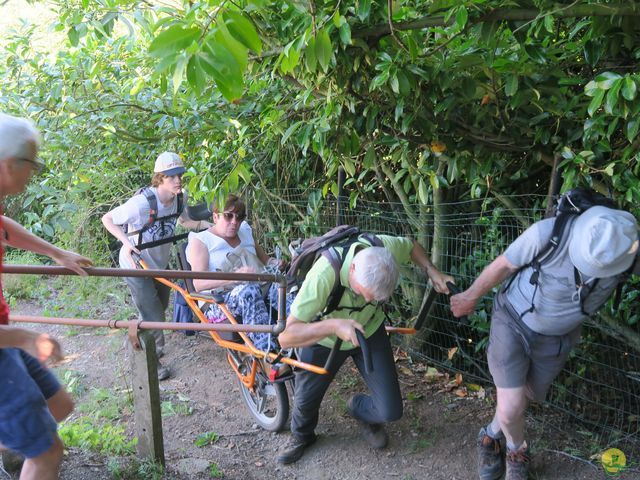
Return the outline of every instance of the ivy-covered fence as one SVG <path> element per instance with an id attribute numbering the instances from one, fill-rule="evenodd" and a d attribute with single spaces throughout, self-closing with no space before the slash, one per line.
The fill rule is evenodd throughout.
<path id="1" fill-rule="evenodd" d="M 602 447 L 616 447 L 636 456 L 640 451 L 640 353 L 636 288 L 626 288 L 620 308 L 613 312 L 609 303 L 597 317 L 584 324 L 582 343 L 574 350 L 564 370 L 557 379 L 543 407 L 535 409 L 532 419 L 538 426 L 560 430 L 577 449 L 578 454 L 587 456 Z M 430 249 L 435 248 L 435 260 L 441 269 L 453 275 L 461 287 L 468 286 L 486 265 L 504 250 L 528 225 L 544 216 L 544 196 L 531 195 L 505 198 L 487 197 L 471 201 L 434 206 L 412 205 L 412 213 L 399 204 L 360 202 L 342 209 L 342 222 L 360 226 L 363 230 L 378 233 L 414 236 Z M 451 315 L 446 297 L 439 296 L 422 331 L 411 337 L 398 335 L 394 340 L 414 356 L 439 369 L 462 374 L 465 381 L 490 385 L 491 381 L 486 360 L 492 294 L 481 301 L 476 312 L 465 326 Z M 291 239 L 319 234 L 337 224 L 337 205 L 334 197 L 323 198 L 320 192 L 287 191 L 257 193 L 259 201 L 250 198 L 252 223 L 258 237 L 272 250 L 285 248 Z M 391 314 L 392 321 L 401 324 L 411 323 L 421 303 L 426 288 L 424 275 L 414 269 L 405 269 Z M 434 241 L 433 231 L 440 232 Z"/>

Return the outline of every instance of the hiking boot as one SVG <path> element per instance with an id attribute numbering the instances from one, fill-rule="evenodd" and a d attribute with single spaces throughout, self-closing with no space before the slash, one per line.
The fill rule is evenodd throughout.
<path id="1" fill-rule="evenodd" d="M 527 453 L 527 447 L 525 443 L 519 450 L 515 451 L 508 450 L 506 457 L 506 475 L 505 480 L 528 480 L 528 470 L 530 459 Z"/>
<path id="2" fill-rule="evenodd" d="M 25 458 L 18 453 L 14 452 L 10 450 L 6 450 L 0 453 L 0 467 L 3 467 L 6 472 L 11 473 L 15 473 L 19 472 L 22 468 Z"/>
<path id="3" fill-rule="evenodd" d="M 388 436 L 384 428 L 383 424 L 371 424 L 357 418 L 354 414 L 354 409 L 353 405 L 357 395 L 355 395 L 348 400 L 347 407 L 348 413 L 357 420 L 360 426 L 362 436 L 371 448 L 376 449 L 382 449 L 386 447 L 388 443 Z"/>
<path id="4" fill-rule="evenodd" d="M 171 376 L 169 368 L 165 366 L 158 364 L 157 368 L 158 378 L 159 382 L 167 379 Z"/>
<path id="5" fill-rule="evenodd" d="M 293 434 L 292 433 L 287 443 L 281 452 L 277 457 L 277 462 L 281 464 L 289 464 L 297 462 L 303 455 L 306 448 L 315 443 L 317 437 L 315 434 L 310 439 L 306 440 Z"/>
<path id="6" fill-rule="evenodd" d="M 362 436 L 371 448 L 376 449 L 382 449 L 386 447 L 388 443 L 388 436 L 384 428 L 383 424 L 370 424 L 361 420 L 358 420 L 360 427 Z"/>
<path id="7" fill-rule="evenodd" d="M 477 448 L 478 456 L 478 471 L 480 480 L 497 480 L 503 476 L 505 469 L 505 461 L 504 450 L 501 445 L 500 440 L 494 439 L 487 434 L 485 426 L 479 431 Z"/>

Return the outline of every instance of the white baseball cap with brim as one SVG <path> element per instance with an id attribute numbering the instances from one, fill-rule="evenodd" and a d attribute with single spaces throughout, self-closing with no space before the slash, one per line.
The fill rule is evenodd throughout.
<path id="1" fill-rule="evenodd" d="M 161 173 L 168 176 L 183 174 L 186 170 L 183 164 L 182 160 L 179 155 L 173 152 L 162 152 L 157 158 L 155 164 L 154 173 Z"/>
<path id="2" fill-rule="evenodd" d="M 592 277 L 601 278 L 611 277 L 619 274 L 630 268 L 638 252 L 639 243 L 637 222 L 634 216 L 628 212 L 600 206 L 594 206 L 583 213 L 574 221 L 569 247 L 569 255 L 572 263 L 581 273 Z"/>

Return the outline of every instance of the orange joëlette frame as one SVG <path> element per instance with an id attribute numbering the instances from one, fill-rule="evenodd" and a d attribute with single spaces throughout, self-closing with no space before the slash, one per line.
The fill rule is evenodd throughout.
<path id="1" fill-rule="evenodd" d="M 221 347 L 249 354 L 259 358 L 265 358 L 271 360 L 277 360 L 277 355 L 273 353 L 263 351 L 257 348 L 245 332 L 237 332 L 243 340 L 243 344 L 222 339 L 217 331 L 208 331 L 214 341 Z M 179 292 L 184 298 L 190 308 L 200 322 L 210 324 L 196 301 L 203 301 L 207 303 L 216 303 L 213 299 L 190 293 L 185 289 L 173 282 L 164 278 L 155 278 L 155 280 Z M 294 367 L 301 368 L 319 374 L 327 374 L 329 373 L 325 368 L 286 357 L 282 357 L 278 361 Z M 231 324 L 239 324 L 239 323 L 223 302 L 218 304 Z M 150 269 L 143 260 L 138 260 L 143 269 Z M 243 377 L 237 369 L 232 365 L 239 376 Z M 252 372 L 252 378 L 256 372 Z"/>

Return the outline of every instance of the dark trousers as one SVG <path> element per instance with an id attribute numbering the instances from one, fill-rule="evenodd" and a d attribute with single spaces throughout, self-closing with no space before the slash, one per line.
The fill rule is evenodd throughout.
<path id="1" fill-rule="evenodd" d="M 304 370 L 296 371 L 293 410 L 291 424 L 291 433 L 304 440 L 311 438 L 317 425 L 319 409 L 323 398 L 336 373 L 348 357 L 352 357 L 369 390 L 369 395 L 361 394 L 354 395 L 351 414 L 357 419 L 372 424 L 379 424 L 400 419 L 403 412 L 403 405 L 390 341 L 383 324 L 367 341 L 372 354 L 373 371 L 367 375 L 364 366 L 364 359 L 360 348 L 338 352 L 331 372 L 327 375 L 320 375 Z M 330 353 L 328 348 L 317 344 L 299 349 L 298 357 L 301 361 L 323 366 Z"/>

